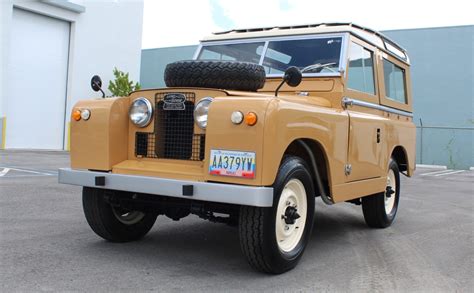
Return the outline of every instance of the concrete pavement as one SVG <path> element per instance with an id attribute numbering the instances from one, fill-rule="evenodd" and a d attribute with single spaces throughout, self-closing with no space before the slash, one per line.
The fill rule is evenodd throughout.
<path id="1" fill-rule="evenodd" d="M 139 291 L 339 291 L 451 291 L 470 292 L 474 290 L 473 275 L 474 171 L 466 171 L 436 176 L 448 170 L 418 169 L 414 178 L 403 178 L 401 201 L 397 218 L 392 227 L 382 230 L 370 229 L 365 225 L 360 207 L 343 203 L 328 207 L 317 199 L 315 225 L 311 240 L 301 262 L 293 271 L 277 276 L 271 276 L 252 271 L 240 250 L 237 229 L 225 225 L 212 223 L 190 216 L 176 223 L 163 216 L 159 217 L 152 231 L 141 241 L 123 244 L 109 243 L 96 236 L 89 227 L 82 212 L 81 188 L 57 184 L 57 168 L 68 166 L 68 154 L 63 152 L 0 151 L 0 172 L 9 169 L 0 179 L 0 291 Z"/>

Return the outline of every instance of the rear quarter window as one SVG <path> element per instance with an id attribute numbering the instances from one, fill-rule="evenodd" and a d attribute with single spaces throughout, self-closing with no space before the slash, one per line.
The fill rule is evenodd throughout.
<path id="1" fill-rule="evenodd" d="M 383 59 L 384 82 L 385 84 L 385 96 L 389 99 L 398 102 L 406 104 L 406 73 L 404 69 L 385 59 Z"/>

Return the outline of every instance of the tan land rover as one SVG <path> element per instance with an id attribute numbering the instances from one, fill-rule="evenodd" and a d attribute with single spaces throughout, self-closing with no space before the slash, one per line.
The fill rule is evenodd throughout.
<path id="1" fill-rule="evenodd" d="M 238 226 L 241 247 L 251 266 L 260 271 L 277 274 L 295 268 L 310 238 L 314 217 L 316 196 L 329 205 L 345 201 L 361 206 L 367 226 L 378 228 L 389 227 L 396 216 L 400 194 L 400 173 L 411 177 L 415 167 L 415 126 L 413 122 L 409 61 L 404 49 L 380 33 L 351 23 L 336 23 L 233 30 L 212 35 L 201 42 L 192 60 L 168 64 L 165 73 L 166 88 L 140 90 L 123 97 L 79 101 L 74 107 L 71 122 L 71 168 L 59 170 L 59 182 L 83 186 L 83 206 L 86 219 L 94 232 L 109 241 L 123 242 L 141 239 L 151 228 L 159 214 L 175 220 L 194 214 L 204 219 Z M 94 77 L 91 82 L 94 90 L 101 90 L 100 78 Z"/>

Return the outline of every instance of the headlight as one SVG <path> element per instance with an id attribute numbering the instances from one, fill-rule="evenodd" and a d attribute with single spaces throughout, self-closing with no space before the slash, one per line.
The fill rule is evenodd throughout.
<path id="1" fill-rule="evenodd" d="M 194 116 L 195 122 L 201 129 L 205 129 L 207 127 L 208 115 L 209 106 L 213 100 L 211 97 L 206 97 L 202 99 L 201 99 L 196 106 L 194 112 Z"/>
<path id="2" fill-rule="evenodd" d="M 153 109 L 151 103 L 145 98 L 141 97 L 136 99 L 132 102 L 132 103 L 129 110 L 129 116 L 131 121 L 136 125 L 140 127 L 144 127 L 148 125 L 150 122 L 152 117 Z"/>

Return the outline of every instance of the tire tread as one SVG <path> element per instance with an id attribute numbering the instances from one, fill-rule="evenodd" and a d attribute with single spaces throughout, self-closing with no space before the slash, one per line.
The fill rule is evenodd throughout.
<path id="1" fill-rule="evenodd" d="M 314 215 L 314 189 L 312 183 L 310 174 L 305 163 L 300 158 L 292 156 L 285 156 L 280 166 L 278 174 L 274 184 L 274 198 L 273 207 L 264 208 L 260 207 L 241 206 L 239 220 L 239 229 L 241 248 L 249 263 L 253 268 L 264 273 L 279 274 L 289 270 L 296 266 L 304 251 L 312 230 Z M 308 205 L 307 221 L 304 235 L 301 243 L 293 255 L 287 252 L 283 253 L 278 249 L 278 244 L 274 242 L 275 225 L 274 220 L 275 214 L 275 209 L 278 204 L 279 199 L 279 195 L 287 179 L 295 176 L 295 172 L 300 179 L 306 182 Z"/>
<path id="2" fill-rule="evenodd" d="M 104 197 L 107 191 L 106 190 L 88 187 L 83 187 L 83 209 L 87 221 L 92 230 L 99 236 L 111 242 L 126 242 L 138 240 L 145 236 L 153 226 L 156 220 L 157 214 L 147 213 L 143 219 L 135 224 L 131 225 L 124 225 L 117 220 L 113 214 L 111 206 L 104 202 Z"/>
<path id="3" fill-rule="evenodd" d="M 372 228 L 385 228 L 390 226 L 393 221 L 395 216 L 393 218 L 389 219 L 385 213 L 384 192 L 368 196 L 362 198 L 362 208 L 365 221 L 368 226 Z M 399 172 L 398 166 L 395 160 L 391 159 L 389 164 L 389 168 L 393 170 L 397 176 Z M 398 210 L 398 204 L 400 189 L 400 181 L 398 177 L 397 195 L 392 196 L 398 196 L 396 203 L 396 207 Z"/>
<path id="4" fill-rule="evenodd" d="M 93 203 L 94 200 L 97 200 L 96 197 L 100 196 L 97 189 L 94 188 L 84 187 L 83 194 L 84 199 L 83 202 L 83 208 L 86 219 L 88 223 L 94 232 L 103 238 L 108 240 L 113 241 L 114 237 L 107 229 L 104 224 L 105 223 L 99 219 L 101 219 L 101 215 L 99 210 L 98 205 Z"/>
<path id="5" fill-rule="evenodd" d="M 251 266 L 260 271 L 271 272 L 270 267 L 264 257 L 264 249 L 262 241 L 263 237 L 263 214 L 261 209 L 252 207 L 242 207 L 240 215 L 240 221 L 244 224 L 239 226 L 241 238 L 241 247 Z"/>
<path id="6" fill-rule="evenodd" d="M 167 87 L 197 87 L 251 91 L 256 91 L 264 86 L 266 77 L 265 70 L 263 66 L 254 63 L 233 61 L 197 60 L 185 60 L 171 63 L 166 66 L 164 77 L 165 83 Z"/>

